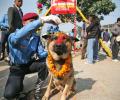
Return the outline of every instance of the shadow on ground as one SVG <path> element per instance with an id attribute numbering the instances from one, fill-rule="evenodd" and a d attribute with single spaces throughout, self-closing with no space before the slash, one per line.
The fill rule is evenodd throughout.
<path id="1" fill-rule="evenodd" d="M 92 87 L 96 81 L 90 78 L 82 79 L 84 78 L 77 78 L 76 81 L 76 90 L 77 88 L 76 93 L 82 92 L 80 91 L 88 90 L 92 89 Z"/>
<path id="2" fill-rule="evenodd" d="M 67 99 L 67 100 L 71 100 L 69 99 L 71 98 L 78 93 L 83 91 L 92 89 L 92 88 L 96 81 L 90 78 L 84 78 L 86 79 L 81 78 L 77 78 L 76 81 L 76 92 L 70 95 Z M 27 100 L 35 100 L 34 97 L 34 88 L 33 91 L 31 91 L 27 92 Z M 46 87 L 45 88 L 42 89 L 40 96 L 42 97 L 44 94 L 46 90 Z M 59 92 L 60 91 L 55 91 L 55 93 L 54 91 L 50 97 L 53 96 Z M 48 80 L 45 85 L 45 86 L 47 86 L 48 82 Z M 32 78 L 33 78 L 33 77 L 32 76 Z M 29 78 L 29 80 L 30 80 L 30 79 Z"/>
<path id="3" fill-rule="evenodd" d="M 85 91 L 83 90 L 88 90 L 92 89 L 92 87 L 96 81 L 90 78 L 82 79 L 84 78 L 77 78 L 76 81 L 76 92 L 70 95 L 67 99 L 67 100 L 71 100 L 69 99 L 72 98 L 72 97 L 80 92 Z"/>

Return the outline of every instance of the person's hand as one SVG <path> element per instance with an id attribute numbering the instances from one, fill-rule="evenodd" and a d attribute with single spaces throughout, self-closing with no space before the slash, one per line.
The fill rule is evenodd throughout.
<path id="1" fill-rule="evenodd" d="M 52 21 L 57 24 L 60 24 L 61 22 L 60 18 L 58 16 L 54 15 L 50 15 L 48 16 L 44 16 L 40 18 L 43 22 L 48 22 Z"/>

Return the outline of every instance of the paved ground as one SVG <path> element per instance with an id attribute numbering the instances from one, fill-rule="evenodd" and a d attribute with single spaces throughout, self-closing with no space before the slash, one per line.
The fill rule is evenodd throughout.
<path id="1" fill-rule="evenodd" d="M 80 60 L 80 56 L 77 54 L 78 55 L 73 58 L 73 62 L 75 71 L 75 77 L 77 82 L 76 89 L 77 90 L 76 94 L 72 96 L 69 100 L 120 100 L 120 61 L 118 62 L 112 62 L 110 58 L 106 58 L 106 56 L 102 55 L 100 55 L 100 61 L 92 65 L 84 64 L 85 60 Z M 3 66 L 6 64 L 2 62 L 0 62 L 0 98 L 3 96 L 4 88 L 7 77 L 9 72 L 8 70 L 9 66 Z M 33 75 L 27 75 L 24 82 L 25 86 L 25 90 L 23 91 L 27 91 L 33 88 L 36 80 L 36 74 L 31 74 Z M 61 93 L 58 93 L 50 98 L 50 100 L 58 100 L 58 98 L 60 98 Z M 2 100 L 1 98 L 0 100 Z"/>

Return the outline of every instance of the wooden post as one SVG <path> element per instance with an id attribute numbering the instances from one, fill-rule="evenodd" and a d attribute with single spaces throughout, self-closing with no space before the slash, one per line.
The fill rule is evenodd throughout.
<path id="1" fill-rule="evenodd" d="M 74 35 L 75 39 L 77 35 L 77 31 L 76 22 L 76 14 L 74 14 Z M 74 54 L 76 50 L 76 44 L 74 40 Z"/>

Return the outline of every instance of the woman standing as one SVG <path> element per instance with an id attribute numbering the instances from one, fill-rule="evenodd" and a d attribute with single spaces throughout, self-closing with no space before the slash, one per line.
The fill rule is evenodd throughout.
<path id="1" fill-rule="evenodd" d="M 90 15 L 88 21 L 89 19 L 89 25 L 86 29 L 88 42 L 87 43 L 87 63 L 89 64 L 93 64 L 95 60 L 96 61 L 98 58 L 98 38 L 100 35 L 100 26 L 98 18 L 94 15 Z"/>

